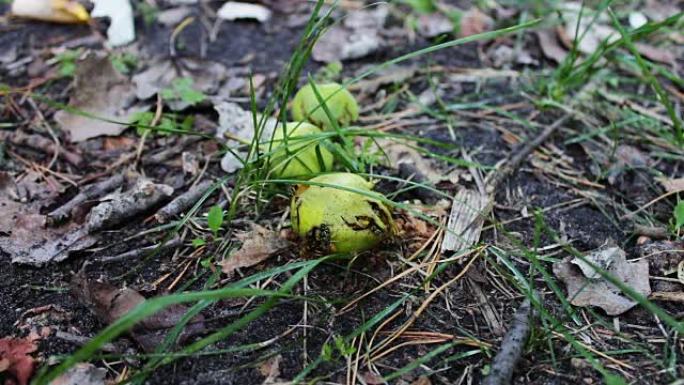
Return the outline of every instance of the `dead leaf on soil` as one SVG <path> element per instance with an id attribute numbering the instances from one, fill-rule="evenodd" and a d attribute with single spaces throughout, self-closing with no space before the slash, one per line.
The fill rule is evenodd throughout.
<path id="1" fill-rule="evenodd" d="M 684 178 L 678 178 L 672 179 L 660 177 L 654 178 L 663 186 L 666 192 L 670 193 L 674 193 L 684 191 Z"/>
<path id="2" fill-rule="evenodd" d="M 157 15 L 157 22 L 167 27 L 174 27 L 182 21 L 193 13 L 193 8 L 186 6 L 180 6 L 182 7 L 173 8 L 161 11 Z"/>
<path id="3" fill-rule="evenodd" d="M 109 325 L 128 313 L 146 300 L 140 293 L 130 288 L 119 288 L 105 282 L 90 280 L 81 274 L 77 274 L 73 278 L 71 284 L 71 292 L 99 318 Z M 167 333 L 180 322 L 189 309 L 183 305 L 172 305 L 139 322 L 130 333 L 131 337 L 147 352 L 154 351 L 165 338 Z M 182 343 L 191 337 L 202 333 L 206 330 L 203 315 L 196 315 L 187 325 L 177 340 Z"/>
<path id="4" fill-rule="evenodd" d="M 389 13 L 388 6 L 384 4 L 380 4 L 370 9 L 363 9 L 350 12 L 339 25 L 334 26 L 319 39 L 313 48 L 312 53 L 314 60 L 321 62 L 330 62 L 361 58 L 378 50 L 384 45 L 384 39 L 380 34 Z"/>
<path id="5" fill-rule="evenodd" d="M 126 220 L 149 211 L 170 197 L 173 193 L 174 189 L 170 186 L 163 184 L 156 184 L 151 181 L 144 178 L 139 178 L 133 187 L 126 191 L 111 194 L 101 199 L 99 204 L 92 209 L 86 220 L 86 229 L 90 233 L 106 229 L 119 224 Z"/>
<path id="6" fill-rule="evenodd" d="M 0 250 L 10 255 L 12 262 L 39 266 L 49 262 L 60 261 L 67 257 L 69 251 L 79 250 L 94 244 L 95 240 L 87 236 L 80 223 L 75 222 L 56 228 L 47 228 L 47 219 L 45 215 L 38 214 L 40 207 L 54 197 L 54 193 L 47 188 L 47 184 L 38 182 L 39 175 L 32 173 L 26 173 L 21 180 L 16 181 L 10 173 L 0 172 L 0 209 L 2 213 L 0 217 Z"/>
<path id="7" fill-rule="evenodd" d="M 47 227 L 47 216 L 39 214 L 26 213 L 17 215 L 9 237 L 0 238 L 0 249 L 9 254 L 13 263 L 27 264 L 35 266 L 41 266 L 51 262 L 58 262 L 67 258 L 70 252 L 81 250 L 93 245 L 96 241 L 93 237 L 89 236 L 82 224 L 74 221 L 59 227 Z"/>
<path id="8" fill-rule="evenodd" d="M 671 49 L 667 49 L 654 46 L 649 44 L 637 42 L 635 46 L 640 54 L 652 61 L 673 65 L 677 61 L 677 56 L 676 52 Z"/>
<path id="9" fill-rule="evenodd" d="M 608 315 L 619 315 L 634 307 L 638 303 L 623 295 L 618 287 L 601 277 L 599 273 L 589 264 L 576 257 L 567 257 L 563 261 L 553 264 L 553 272 L 567 285 L 568 298 L 574 306 L 597 306 L 605 310 Z M 586 255 L 585 258 L 640 294 L 647 297 L 651 292 L 649 281 L 649 268 L 648 261 L 643 259 L 636 262 L 627 262 L 625 253 L 620 247 L 606 245 Z"/>
<path id="10" fill-rule="evenodd" d="M 238 235 L 238 239 L 243 242 L 241 248 L 226 259 L 221 262 L 222 272 L 228 275 L 232 275 L 236 269 L 255 265 L 269 258 L 275 254 L 289 246 L 289 242 L 281 237 L 279 233 L 255 224 L 252 230 Z"/>
<path id="11" fill-rule="evenodd" d="M 400 168 L 402 164 L 406 164 L 410 165 L 421 173 L 431 184 L 435 184 L 446 178 L 445 175 L 439 172 L 431 160 L 423 157 L 419 151 L 405 144 L 390 140 L 377 140 L 377 144 L 387 157 L 388 163 L 393 167 Z"/>
<path id="12" fill-rule="evenodd" d="M 653 163 L 650 157 L 637 148 L 629 145 L 619 145 L 615 151 L 615 160 L 614 162 L 608 171 L 607 178 L 610 184 L 614 184 L 618 177 L 626 170 L 644 168 Z"/>
<path id="13" fill-rule="evenodd" d="M 5 373 L 10 374 L 11 378 L 6 380 L 5 384 L 13 384 L 11 377 L 20 385 L 27 385 L 33 373 L 35 366 L 34 358 L 30 354 L 36 351 L 37 347 L 33 340 L 29 339 L 3 338 L 0 341 L 0 374 Z"/>
<path id="14" fill-rule="evenodd" d="M 568 53 L 566 49 L 562 47 L 555 31 L 551 29 L 544 29 L 542 30 L 535 31 L 542 51 L 545 57 L 558 63 L 562 63 Z"/>
<path id="15" fill-rule="evenodd" d="M 91 114 L 95 119 L 78 114 L 73 114 L 64 110 L 58 111 L 55 115 L 55 119 L 63 130 L 69 133 L 69 137 L 72 142 L 78 142 L 100 136 L 117 136 L 128 128 L 127 124 L 134 113 L 143 110 L 138 106 L 131 106 L 135 100 L 135 89 L 128 79 L 115 70 L 109 58 L 91 55 L 84 60 L 78 63 L 75 76 L 74 90 L 68 106 L 79 113 Z"/>
<path id="16" fill-rule="evenodd" d="M 258 369 L 262 376 L 266 377 L 263 382 L 264 385 L 271 384 L 279 383 L 278 378 L 280 374 L 280 364 L 282 360 L 282 355 L 279 354 L 274 356 L 259 364 Z"/>
<path id="17" fill-rule="evenodd" d="M 106 369 L 99 368 L 90 363 L 78 363 L 72 367 L 63 374 L 51 382 L 50 385 L 105 385 L 105 378 L 107 373 Z"/>
<path id="18" fill-rule="evenodd" d="M 463 13 L 460 22 L 459 37 L 465 37 L 489 31 L 493 27 L 494 23 L 493 19 L 481 11 L 477 7 L 473 7 Z"/>
<path id="19" fill-rule="evenodd" d="M 375 385 L 386 384 L 387 382 L 382 377 L 377 374 L 373 373 L 369 371 L 364 371 L 358 375 L 363 381 L 363 383 L 370 385 Z"/>

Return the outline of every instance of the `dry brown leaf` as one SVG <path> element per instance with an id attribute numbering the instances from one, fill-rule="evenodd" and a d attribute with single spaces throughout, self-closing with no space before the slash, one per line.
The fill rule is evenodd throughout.
<path id="1" fill-rule="evenodd" d="M 405 144 L 396 141 L 388 140 L 377 140 L 378 147 L 387 155 L 389 165 L 400 169 L 403 164 L 409 164 L 423 175 L 430 183 L 434 184 L 440 181 L 444 178 L 443 174 L 438 172 L 437 169 L 430 160 L 422 156 L 419 151 Z"/>
<path id="2" fill-rule="evenodd" d="M 130 288 L 119 288 L 108 283 L 90 280 L 81 274 L 77 274 L 73 278 L 71 284 L 71 292 L 76 297 L 104 322 L 110 324 L 122 317 L 147 300 L 138 292 Z M 182 319 L 189 309 L 183 305 L 172 305 L 140 321 L 130 333 L 146 352 L 154 351 L 160 343 L 164 341 L 168 332 L 174 328 Z M 205 331 L 203 315 L 196 315 L 187 325 L 179 337 L 179 342 L 184 342 L 189 338 Z"/>
<path id="3" fill-rule="evenodd" d="M 667 193 L 674 193 L 684 191 L 684 178 L 677 178 L 673 179 L 663 178 L 656 178 L 656 180 L 662 184 Z"/>
<path id="4" fill-rule="evenodd" d="M 538 38 L 541 49 L 544 56 L 551 60 L 555 61 L 556 63 L 560 63 L 564 60 L 567 55 L 567 50 L 562 47 L 555 30 L 549 29 L 535 31 Z"/>
<path id="5" fill-rule="evenodd" d="M 90 18 L 86 9 L 78 1 L 70 0 L 61 1 L 45 0 L 13 0 L 12 5 L 11 12 L 14 16 L 38 20 L 61 23 L 87 23 Z"/>
<path id="6" fill-rule="evenodd" d="M 376 385 L 385 384 L 386 382 L 382 377 L 376 374 L 369 371 L 366 371 L 362 373 L 361 372 L 360 376 L 363 380 L 363 382 L 369 385 Z"/>
<path id="7" fill-rule="evenodd" d="M 432 385 L 430 378 L 424 375 L 419 377 L 416 380 L 411 383 L 411 385 Z"/>
<path id="8" fill-rule="evenodd" d="M 69 102 L 69 107 L 79 112 L 73 114 L 65 110 L 60 110 L 55 115 L 55 119 L 63 130 L 69 133 L 69 137 L 72 142 L 77 142 L 100 136 L 117 136 L 128 128 L 127 124 L 134 113 L 143 110 L 132 105 L 135 100 L 135 89 L 126 77 L 117 72 L 108 57 L 98 57 L 91 55 L 84 60 L 78 63 L 75 76 L 74 93 Z M 96 118 L 85 117 L 83 113 L 90 114 Z"/>
<path id="9" fill-rule="evenodd" d="M 657 47 L 644 43 L 634 43 L 639 53 L 648 59 L 652 61 L 658 62 L 666 64 L 672 64 L 676 62 L 677 58 L 676 53 L 672 49 L 668 49 Z"/>
<path id="10" fill-rule="evenodd" d="M 259 364 L 258 369 L 261 374 L 265 377 L 263 385 L 279 383 L 278 378 L 280 374 L 280 364 L 282 360 L 282 355 L 279 354 L 274 356 Z"/>
<path id="11" fill-rule="evenodd" d="M 226 259 L 221 262 L 222 270 L 226 275 L 232 275 L 236 269 L 255 265 L 267 259 L 276 253 L 288 247 L 290 243 L 285 239 L 281 238 L 278 233 L 258 225 L 254 225 L 254 228 L 249 232 L 238 235 L 238 239 L 243 242 L 241 248 Z"/>
<path id="12" fill-rule="evenodd" d="M 74 221 L 59 227 L 48 227 L 46 215 L 26 213 L 17 215 L 10 237 L 0 237 L 0 249 L 12 256 L 12 262 L 40 266 L 50 262 L 58 262 L 66 259 L 71 251 L 81 250 L 94 244 L 96 240 L 87 234 L 86 230 L 81 224 Z"/>
<path id="13" fill-rule="evenodd" d="M 5 384 L 12 384 L 12 378 L 20 385 L 27 385 L 33 373 L 35 366 L 34 358 L 29 355 L 36 351 L 37 347 L 33 340 L 29 339 L 3 338 L 0 341 L 0 373 L 8 373 L 11 377 Z"/>
<path id="14" fill-rule="evenodd" d="M 553 272 L 566 284 L 570 303 L 576 306 L 597 306 L 605 310 L 608 315 L 619 315 L 637 305 L 637 302 L 625 296 L 619 288 L 603 278 L 591 265 L 576 257 L 568 257 L 553 265 Z M 636 262 L 628 262 L 624 251 L 618 247 L 606 245 L 586 255 L 585 258 L 640 294 L 647 297 L 651 292 L 649 281 L 649 266 L 647 260 L 641 259 Z"/>
<path id="15" fill-rule="evenodd" d="M 460 22 L 460 26 L 459 37 L 465 37 L 481 33 L 488 31 L 492 28 L 494 23 L 493 19 L 475 7 L 474 7 L 463 13 Z"/>

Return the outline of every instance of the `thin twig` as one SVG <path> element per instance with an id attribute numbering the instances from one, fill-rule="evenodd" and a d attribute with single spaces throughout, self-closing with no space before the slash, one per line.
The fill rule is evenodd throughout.
<path id="1" fill-rule="evenodd" d="M 537 136 L 528 142 L 521 148 L 513 153 L 508 157 L 505 160 L 502 167 L 487 178 L 486 183 L 488 192 L 492 193 L 497 190 L 498 185 L 517 170 L 529 155 L 548 139 L 552 135 L 556 132 L 558 128 L 564 124 L 570 117 L 570 115 L 565 115 L 547 127 Z"/>

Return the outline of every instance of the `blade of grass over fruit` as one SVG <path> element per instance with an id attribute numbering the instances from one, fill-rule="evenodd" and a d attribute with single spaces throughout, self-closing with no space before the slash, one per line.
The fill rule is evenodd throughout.
<path id="1" fill-rule="evenodd" d="M 378 200 L 389 206 L 402 209 L 419 218 L 433 225 L 438 228 L 442 228 L 454 234 L 457 238 L 464 239 L 461 235 L 450 230 L 442 224 L 409 205 L 403 203 L 395 202 L 376 192 L 363 190 L 355 188 L 344 186 L 318 182 L 289 179 L 271 179 L 266 181 L 260 181 L 254 183 L 267 184 L 300 185 L 304 185 L 333 188 L 354 193 L 374 199 Z M 468 205 L 472 210 L 476 209 L 473 207 Z"/>

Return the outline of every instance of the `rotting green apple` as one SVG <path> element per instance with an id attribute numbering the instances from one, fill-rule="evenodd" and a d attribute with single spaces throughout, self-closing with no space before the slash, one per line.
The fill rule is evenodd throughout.
<path id="1" fill-rule="evenodd" d="M 359 108 L 357 103 L 353 96 L 348 90 L 338 83 L 315 84 L 317 90 L 320 97 L 324 102 L 332 118 L 337 122 L 338 126 L 343 127 L 347 126 L 358 119 L 359 113 Z M 332 130 L 334 126 L 326 113 L 317 96 L 311 84 L 307 84 L 297 92 L 292 102 L 291 111 L 294 119 L 300 121 L 308 121 L 320 127 L 325 130 Z"/>
<path id="2" fill-rule="evenodd" d="M 372 191 L 373 184 L 358 175 L 349 173 L 333 173 L 321 175 L 311 179 L 308 184 L 300 184 L 291 202 L 291 216 L 292 228 L 304 241 L 307 249 L 319 253 L 331 253 L 335 252 L 346 253 L 358 252 L 370 249 L 389 237 L 395 232 L 395 225 L 389 209 L 383 202 L 379 193 Z"/>
<path id="3" fill-rule="evenodd" d="M 283 124 L 278 125 L 273 136 L 270 147 L 265 150 L 270 152 L 269 161 L 271 175 L 277 178 L 308 178 L 319 173 L 331 170 L 333 165 L 334 156 L 323 144 L 321 138 L 315 138 L 316 134 L 321 134 L 321 129 L 307 122 L 287 122 L 283 131 Z"/>

